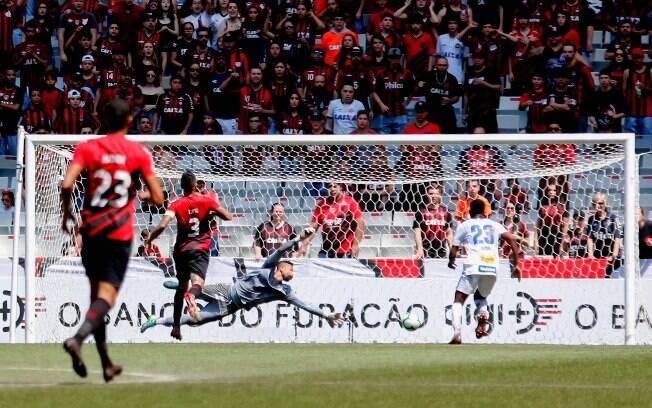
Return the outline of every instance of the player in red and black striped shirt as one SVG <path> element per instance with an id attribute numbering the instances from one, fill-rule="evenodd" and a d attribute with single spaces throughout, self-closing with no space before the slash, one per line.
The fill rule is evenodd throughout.
<path id="1" fill-rule="evenodd" d="M 275 115 L 275 110 L 272 101 L 272 95 L 271 91 L 263 86 L 262 81 L 262 70 L 258 67 L 254 67 L 250 69 L 250 78 L 251 82 L 249 86 L 242 87 L 240 91 L 240 106 L 241 108 L 239 122 L 239 126 L 241 131 L 246 133 L 249 117 L 255 114 L 260 116 L 262 123 L 262 133 L 267 133 L 267 129 L 268 115 Z"/>
<path id="2" fill-rule="evenodd" d="M 531 75 L 532 88 L 521 95 L 519 103 L 519 110 L 528 110 L 528 132 L 533 133 L 547 133 L 547 126 L 544 120 L 544 109 L 548 103 L 548 95 L 544 85 L 544 81 L 543 74 L 536 72 Z"/>
<path id="3" fill-rule="evenodd" d="M 55 131 L 62 134 L 82 134 L 83 128 L 90 128 L 92 134 L 98 130 L 100 125 L 97 119 L 87 110 L 81 107 L 81 93 L 75 89 L 68 91 L 68 104 L 63 106 L 58 113 L 53 126 Z"/>
<path id="4" fill-rule="evenodd" d="M 86 377 L 87 371 L 81 356 L 81 347 L 84 340 L 93 333 L 102 364 L 104 380 L 108 382 L 122 371 L 121 367 L 112 363 L 107 353 L 105 316 L 114 304 L 127 269 L 133 236 L 134 202 L 137 181 L 142 176 L 149 192 L 139 194 L 141 200 L 148 199 L 154 205 L 163 205 L 163 195 L 152 169 L 151 155 L 140 144 L 126 140 L 124 136 L 132 121 L 127 102 L 115 99 L 108 104 L 103 115 L 109 134 L 103 137 L 78 144 L 61 186 L 61 198 L 63 213 L 62 227 L 65 232 L 71 233 L 70 224 L 76 217 L 72 209 L 73 189 L 82 172 L 86 172 L 83 207 L 80 230 L 83 238 L 82 261 L 90 282 L 91 303 L 84 321 L 75 335 L 64 342 L 64 348 L 71 356 L 74 370 L 80 377 Z"/>
<path id="5" fill-rule="evenodd" d="M 184 196 L 171 203 L 159 224 L 152 232 L 145 244 L 151 243 L 162 233 L 174 217 L 177 221 L 177 236 L 173 254 L 179 285 L 174 296 L 174 323 L 171 336 L 181 341 L 180 324 L 183 298 L 188 306 L 188 315 L 197 320 L 199 311 L 195 303 L 195 298 L 201 294 L 209 261 L 209 253 L 212 233 L 210 225 L 214 215 L 224 220 L 232 219 L 231 213 L 221 206 L 215 195 L 205 195 L 198 192 L 196 176 L 190 171 L 185 171 L 182 176 L 180 181 Z M 188 280 L 193 284 L 188 290 Z"/>

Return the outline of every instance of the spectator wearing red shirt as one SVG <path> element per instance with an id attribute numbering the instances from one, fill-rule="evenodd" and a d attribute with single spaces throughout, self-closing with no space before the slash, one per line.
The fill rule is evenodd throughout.
<path id="1" fill-rule="evenodd" d="M 415 106 L 415 123 L 410 123 L 403 129 L 402 134 L 437 134 L 441 133 L 438 125 L 434 123 L 428 121 L 428 108 L 425 102 L 419 101 Z"/>
<path id="2" fill-rule="evenodd" d="M 510 234 L 520 237 L 526 242 L 529 236 L 529 232 L 525 223 L 519 219 L 520 217 L 517 212 L 515 204 L 510 201 L 507 201 L 504 207 L 504 211 L 505 215 L 503 221 L 503 225 Z M 503 240 L 501 243 L 501 258 L 510 258 L 512 250 L 511 246 Z"/>
<path id="3" fill-rule="evenodd" d="M 94 133 L 99 130 L 100 124 L 98 120 L 87 110 L 81 107 L 81 93 L 75 89 L 68 91 L 68 101 L 67 105 L 63 106 L 58 113 L 53 126 L 55 132 L 62 134 L 75 134 Z"/>
<path id="4" fill-rule="evenodd" d="M 322 228 L 322 247 L 319 253 L 319 258 L 346 258 L 357 257 L 359 253 L 359 247 L 364 235 L 365 225 L 359 205 L 351 196 L 343 193 L 343 185 L 336 183 L 328 183 L 327 187 L 329 196 L 320 198 L 312 214 L 311 225 L 315 230 Z M 308 242 L 312 241 L 313 234 Z"/>
<path id="5" fill-rule="evenodd" d="M 44 111 L 42 104 L 41 91 L 38 89 L 30 89 L 30 107 L 23 114 L 20 123 L 20 125 L 24 126 L 26 133 L 33 133 L 42 132 L 49 133 L 51 130 L 51 126 L 52 124 L 50 116 Z"/>
<path id="6" fill-rule="evenodd" d="M 405 48 L 406 58 L 406 66 L 408 70 L 418 77 L 421 74 L 425 73 L 431 64 L 430 59 L 436 52 L 435 42 L 430 34 L 423 31 L 422 20 L 415 15 L 408 20 L 409 24 L 409 31 L 403 35 L 403 43 Z"/>
<path id="7" fill-rule="evenodd" d="M 519 111 L 527 110 L 527 116 L 528 120 L 527 125 L 527 129 L 529 133 L 546 133 L 547 129 L 547 125 L 544 119 L 545 108 L 548 102 L 548 95 L 544 85 L 544 76 L 539 72 L 535 72 L 531 74 L 531 89 L 522 93 L 519 102 Z"/>
<path id="8" fill-rule="evenodd" d="M 647 135 L 652 134 L 652 69 L 643 62 L 644 56 L 642 49 L 638 48 L 633 48 L 630 55 L 633 62 L 632 66 L 624 71 L 623 78 L 623 88 L 628 108 L 626 117 L 624 123 L 624 131 Z"/>
<path id="9" fill-rule="evenodd" d="M 565 12 L 560 10 L 555 13 L 555 24 L 559 31 L 562 37 L 561 39 L 562 43 L 567 44 L 571 44 L 577 49 L 582 48 L 582 45 L 580 35 L 576 29 L 572 27 L 568 20 L 568 16 Z"/>
<path id="10" fill-rule="evenodd" d="M 592 40 L 594 28 L 593 24 L 594 16 L 592 11 L 587 2 L 578 0 L 561 0 L 560 4 L 554 9 L 557 13 L 562 12 L 568 16 L 569 23 L 570 27 L 574 29 L 580 34 L 581 42 L 581 46 L 583 50 L 589 53 L 593 51 Z"/>
<path id="11" fill-rule="evenodd" d="M 137 257 L 153 257 L 160 258 L 162 257 L 161 252 L 158 246 L 149 240 L 150 233 L 148 229 L 143 229 L 140 235 L 143 242 L 137 249 Z"/>
<path id="12" fill-rule="evenodd" d="M 415 256 L 419 258 L 445 258 L 452 240 L 453 222 L 453 218 L 447 207 L 442 204 L 442 187 L 439 185 L 431 185 L 426 188 L 426 193 L 424 197 L 425 203 L 421 205 L 419 209 L 415 214 L 413 225 L 413 231 L 415 238 Z"/>
<path id="13" fill-rule="evenodd" d="M 403 68 L 401 61 L 402 53 L 400 49 L 396 48 L 391 48 L 388 52 L 389 68 L 385 69 L 381 75 L 375 78 L 376 84 L 372 97 L 374 101 L 374 111 L 377 118 L 377 128 L 384 134 L 401 134 L 407 123 L 406 106 L 414 80 L 413 76 Z"/>
<path id="14" fill-rule="evenodd" d="M 506 37 L 513 42 L 512 51 L 508 61 L 509 72 L 508 77 L 511 82 L 512 91 L 517 95 L 527 86 L 528 76 L 532 71 L 531 61 L 529 58 L 532 53 L 541 53 L 543 49 L 540 33 L 530 27 L 529 18 L 525 11 L 517 16 L 517 27 Z"/>
<path id="15" fill-rule="evenodd" d="M 271 91 L 263 86 L 262 79 L 263 79 L 262 70 L 258 67 L 252 67 L 249 72 L 250 80 L 250 84 L 240 89 L 240 109 L 239 126 L 241 131 L 246 134 L 248 120 L 250 115 L 254 114 L 258 115 L 261 120 L 261 130 L 266 135 L 268 127 L 268 117 L 275 115 L 276 111 L 272 102 L 273 97 Z"/>
<path id="16" fill-rule="evenodd" d="M 567 234 L 569 221 L 569 215 L 564 205 L 560 203 L 556 186 L 552 185 L 545 190 L 545 196 L 542 200 L 538 213 L 538 218 L 536 223 L 537 243 L 537 254 L 558 257 L 561 255 L 561 244 L 563 237 Z"/>

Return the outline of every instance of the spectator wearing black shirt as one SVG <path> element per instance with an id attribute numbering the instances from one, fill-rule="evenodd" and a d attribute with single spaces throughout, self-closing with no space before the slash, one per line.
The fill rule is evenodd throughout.
<path id="1" fill-rule="evenodd" d="M 599 74 L 599 87 L 589 102 L 589 123 L 597 133 L 616 133 L 622 131 L 622 119 L 625 115 L 625 100 L 624 95 L 621 89 L 614 88 L 612 85 L 612 79 L 608 71 L 604 70 Z"/>
<path id="2" fill-rule="evenodd" d="M 194 116 L 194 108 L 191 97 L 183 90 L 183 78 L 179 76 L 173 76 L 170 81 L 170 89 L 164 94 L 159 96 L 156 109 L 153 120 L 154 129 L 159 128 L 163 133 L 171 135 L 183 135 L 187 133 Z"/>
<path id="3" fill-rule="evenodd" d="M 622 240 L 622 233 L 621 228 L 614 214 L 609 213 L 606 193 L 598 192 L 593 194 L 592 203 L 595 209 L 595 213 L 588 218 L 587 227 L 587 234 L 589 238 L 587 248 L 590 257 L 597 258 L 606 258 L 608 263 L 605 272 L 605 277 L 609 278 L 614 270 L 618 269 L 622 264 L 621 252 Z"/>
<path id="4" fill-rule="evenodd" d="M 239 105 L 241 77 L 240 73 L 232 70 L 227 63 L 227 56 L 223 53 L 218 53 L 215 58 L 216 63 L 215 67 L 215 71 L 208 80 L 208 85 L 206 91 L 206 105 L 208 110 L 216 113 L 218 122 L 220 122 L 224 134 L 236 134 L 238 127 L 236 119 L 239 113 Z"/>
<path id="5" fill-rule="evenodd" d="M 269 220 L 262 223 L 254 230 L 254 255 L 257 260 L 268 257 L 287 241 L 294 239 L 296 235 L 292 226 L 286 222 L 284 206 L 279 203 L 274 203 L 269 211 Z M 292 255 L 288 253 L 286 256 Z"/>
<path id="6" fill-rule="evenodd" d="M 439 185 L 431 185 L 426 188 L 426 192 L 423 203 L 415 214 L 413 225 L 413 231 L 415 238 L 415 255 L 419 258 L 445 258 L 452 239 L 453 223 L 453 218 L 447 207 L 442 202 L 442 187 Z"/>
<path id="7" fill-rule="evenodd" d="M 497 111 L 500 95 L 502 91 L 502 86 L 498 77 L 486 67 L 485 63 L 486 59 L 486 51 L 476 50 L 473 54 L 473 68 L 468 70 L 465 77 L 464 110 L 469 132 L 478 127 L 483 127 L 486 133 L 498 133 L 497 115 Z"/>
<path id="8" fill-rule="evenodd" d="M 462 89 L 455 76 L 448 72 L 449 65 L 447 59 L 442 56 L 436 56 L 435 59 L 434 69 L 425 74 L 418 82 L 419 93 L 425 96 L 428 109 L 428 120 L 436 124 L 440 127 L 441 133 L 448 134 L 457 133 L 456 117 L 453 105 L 458 102 L 459 97 L 462 93 Z"/>

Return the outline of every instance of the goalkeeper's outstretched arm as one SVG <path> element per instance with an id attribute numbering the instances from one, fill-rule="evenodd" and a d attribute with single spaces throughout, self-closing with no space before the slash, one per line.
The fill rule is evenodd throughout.
<path id="1" fill-rule="evenodd" d="M 291 292 L 289 296 L 285 300 L 289 303 L 307 311 L 312 314 L 323 318 L 327 320 L 330 327 L 340 327 L 344 323 L 344 319 L 341 313 L 325 314 L 321 309 L 314 305 L 303 301 L 296 296 Z"/>

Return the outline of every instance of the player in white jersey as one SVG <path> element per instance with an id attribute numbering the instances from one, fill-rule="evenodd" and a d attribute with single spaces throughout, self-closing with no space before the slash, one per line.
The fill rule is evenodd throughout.
<path id="1" fill-rule="evenodd" d="M 520 258 L 520 238 L 506 231 L 503 225 L 488 219 L 484 216 L 485 204 L 482 200 L 473 200 L 470 205 L 470 219 L 463 222 L 456 231 L 453 241 L 453 245 L 450 251 L 448 267 L 452 269 L 456 269 L 455 261 L 459 247 L 463 245 L 466 250 L 467 256 L 462 265 L 462 272 L 456 289 L 454 303 L 452 309 L 452 320 L 454 335 L 450 344 L 461 344 L 461 333 L 463 305 L 468 296 L 473 294 L 476 305 L 476 316 L 478 323 L 475 331 L 477 339 L 488 335 L 489 317 L 486 299 L 495 284 L 499 259 L 500 239 L 506 240 L 511 246 L 513 259 L 512 276 L 520 278 L 520 272 L 518 265 Z"/>

